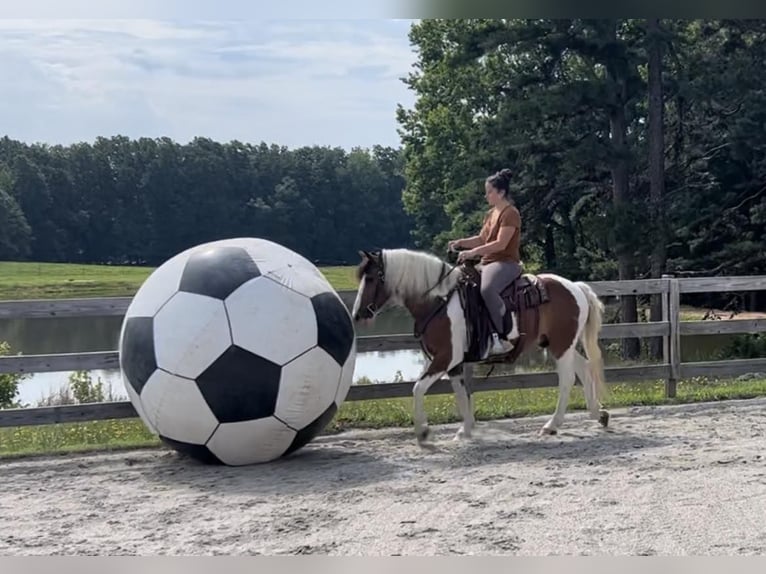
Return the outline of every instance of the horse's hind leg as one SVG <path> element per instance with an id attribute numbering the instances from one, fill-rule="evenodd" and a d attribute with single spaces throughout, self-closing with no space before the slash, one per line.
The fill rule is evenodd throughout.
<path id="1" fill-rule="evenodd" d="M 595 420 L 599 420 L 601 416 L 601 406 L 598 400 L 594 383 L 593 378 L 590 373 L 590 368 L 586 358 L 576 350 L 574 353 L 574 366 L 577 377 L 581 380 L 583 387 L 583 391 L 588 411 L 591 419 Z"/>
<path id="2" fill-rule="evenodd" d="M 575 349 L 572 347 L 556 360 L 556 368 L 558 375 L 559 383 L 558 387 L 559 391 L 557 406 L 553 415 L 545 424 L 541 429 L 540 434 L 555 434 L 563 422 L 567 408 L 572 387 L 575 381 Z"/>
<path id="3" fill-rule="evenodd" d="M 574 360 L 575 370 L 583 385 L 583 390 L 590 418 L 598 421 L 600 425 L 604 427 L 608 426 L 609 420 L 609 412 L 605 409 L 600 401 L 597 390 L 595 381 L 591 371 L 591 366 L 587 359 L 579 352 L 575 352 L 575 358 Z"/>
<path id="4" fill-rule="evenodd" d="M 457 406 L 463 422 L 462 426 L 458 430 L 454 438 L 457 440 L 464 438 L 470 438 L 474 424 L 474 418 L 472 401 L 465 383 L 464 373 L 462 365 L 455 368 L 449 372 L 450 379 L 453 390 L 455 394 Z"/>

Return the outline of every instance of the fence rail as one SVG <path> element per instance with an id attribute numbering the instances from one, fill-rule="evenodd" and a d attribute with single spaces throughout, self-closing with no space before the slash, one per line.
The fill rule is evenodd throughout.
<path id="1" fill-rule="evenodd" d="M 766 358 L 692 362 L 681 362 L 680 341 L 682 335 L 730 334 L 766 332 L 766 319 L 714 321 L 680 321 L 680 294 L 687 293 L 737 292 L 766 289 L 766 276 L 679 278 L 665 276 L 659 279 L 589 282 L 599 297 L 612 297 L 661 294 L 663 314 L 661 321 L 605 324 L 600 334 L 600 339 L 663 337 L 663 362 L 656 364 L 605 368 L 607 383 L 657 379 L 666 380 L 666 396 L 675 397 L 677 381 L 683 377 L 704 376 L 736 376 L 747 373 L 766 371 Z M 0 319 L 70 317 L 123 316 L 130 303 L 131 297 L 108 297 L 71 299 L 0 301 Z M 0 410 L 0 427 L 8 427 L 137 417 L 130 401 L 116 402 Z M 119 369 L 119 354 L 114 351 L 0 357 L 0 373 L 33 373 L 87 370 Z M 546 371 L 475 378 L 471 382 L 474 391 L 522 389 L 553 387 L 557 384 L 556 372 Z M 418 340 L 410 333 L 357 337 L 358 353 L 420 349 Z M 347 400 L 354 401 L 411 396 L 413 381 L 351 386 Z M 448 380 L 442 380 L 433 385 L 428 394 L 452 393 Z M 350 308 L 356 293 L 352 291 L 339 291 L 344 303 Z M 473 375 L 469 366 L 467 376 Z"/>

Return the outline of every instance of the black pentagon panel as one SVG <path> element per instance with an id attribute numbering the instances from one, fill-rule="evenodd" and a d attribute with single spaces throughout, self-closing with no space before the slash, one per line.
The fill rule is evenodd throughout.
<path id="1" fill-rule="evenodd" d="M 209 367 L 196 379 L 199 388 L 214 415 L 220 423 L 239 422 L 268 417 L 274 413 L 279 390 L 281 367 L 273 363 L 237 346 L 231 346 Z"/>
<path id="2" fill-rule="evenodd" d="M 223 300 L 241 285 L 249 280 L 260 276 L 260 272 L 255 262 L 244 248 L 233 246 L 219 246 L 205 249 L 191 255 L 186 264 L 180 280 L 179 290 L 196 294 L 203 295 Z"/>
<path id="3" fill-rule="evenodd" d="M 225 464 L 217 457 L 204 445 L 192 444 L 179 441 L 160 435 L 159 437 L 161 441 L 182 455 L 193 459 L 204 464 L 217 465 Z"/>
<path id="4" fill-rule="evenodd" d="M 296 435 L 291 444 L 282 456 L 286 456 L 298 450 L 307 444 L 312 440 L 328 425 L 335 415 L 338 409 L 337 405 L 333 402 L 330 407 L 312 422 L 302 429 L 298 430 Z"/>
<path id="5" fill-rule="evenodd" d="M 336 360 L 338 364 L 342 366 L 348 357 L 354 341 L 355 333 L 351 319 L 345 306 L 333 292 L 324 292 L 312 297 L 311 301 L 315 312 L 318 329 L 318 345 Z"/>
<path id="6" fill-rule="evenodd" d="M 120 359 L 124 372 L 135 391 L 140 394 L 147 381 L 157 368 L 153 334 L 153 318 L 136 316 L 126 320 L 120 352 Z"/>

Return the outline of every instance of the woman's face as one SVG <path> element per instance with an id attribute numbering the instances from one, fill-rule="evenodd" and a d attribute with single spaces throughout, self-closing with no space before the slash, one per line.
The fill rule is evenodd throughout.
<path id="1" fill-rule="evenodd" d="M 497 189 L 488 182 L 485 182 L 485 197 L 487 201 L 490 206 L 495 207 L 504 197 L 502 192 Z"/>

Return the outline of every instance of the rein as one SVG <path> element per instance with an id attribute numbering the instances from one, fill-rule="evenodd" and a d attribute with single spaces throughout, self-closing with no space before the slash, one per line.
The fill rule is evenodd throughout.
<path id="1" fill-rule="evenodd" d="M 441 301 L 426 317 L 419 328 L 415 323 L 414 330 L 414 337 L 419 339 L 432 319 L 442 310 L 449 300 L 450 297 L 458 287 L 456 287 L 448 293 Z M 444 279 L 451 274 L 453 270 L 457 268 L 460 264 L 456 262 L 454 265 L 453 264 L 445 274 L 444 270 L 449 266 L 442 261 L 442 270 L 439 278 L 436 283 L 423 294 L 424 296 L 441 284 Z"/>
<path id="2" fill-rule="evenodd" d="M 447 265 L 442 262 L 442 267 L 441 272 L 439 278 L 435 284 L 423 293 L 423 297 L 424 296 L 434 289 L 439 286 L 442 282 L 458 265 L 457 263 L 454 265 L 445 273 L 444 270 Z"/>

